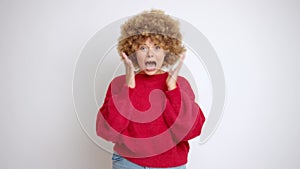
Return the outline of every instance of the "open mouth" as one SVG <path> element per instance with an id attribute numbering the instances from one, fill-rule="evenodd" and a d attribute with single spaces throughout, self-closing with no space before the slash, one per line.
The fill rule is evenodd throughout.
<path id="1" fill-rule="evenodd" d="M 154 61 L 146 61 L 145 64 L 146 70 L 151 71 L 152 71 L 156 69 L 156 62 Z"/>

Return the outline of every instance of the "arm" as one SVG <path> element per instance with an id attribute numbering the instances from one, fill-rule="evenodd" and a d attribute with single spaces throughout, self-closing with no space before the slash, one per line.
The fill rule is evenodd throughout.
<path id="1" fill-rule="evenodd" d="M 131 61 L 123 51 L 122 56 L 125 67 L 126 73 L 125 77 L 123 76 L 117 78 L 113 80 L 108 89 L 104 102 L 97 115 L 96 128 L 97 135 L 105 139 L 114 143 L 121 142 L 122 134 L 121 134 L 127 127 L 129 123 L 128 119 L 131 115 L 133 107 L 130 101 L 130 94 L 132 93 L 135 86 L 134 67 Z"/>
<path id="2" fill-rule="evenodd" d="M 176 88 L 165 92 L 167 97 L 166 110 L 164 114 L 163 114 L 166 124 L 171 128 L 173 135 L 177 142 L 180 141 L 186 141 L 200 135 L 203 124 L 205 120 L 204 114 L 198 105 L 195 101 L 195 97 L 191 87 L 187 80 L 182 77 L 178 77 Z"/>
<path id="3" fill-rule="evenodd" d="M 108 88 L 105 99 L 103 104 L 99 110 L 97 116 L 96 125 L 96 129 L 97 135 L 105 139 L 114 143 L 121 142 L 121 134 L 127 127 L 129 123 L 129 119 L 132 107 L 129 98 L 133 90 L 124 84 L 124 76 L 121 78 L 117 78 L 112 81 Z M 118 112 L 124 112 L 128 114 L 121 114 Z"/>

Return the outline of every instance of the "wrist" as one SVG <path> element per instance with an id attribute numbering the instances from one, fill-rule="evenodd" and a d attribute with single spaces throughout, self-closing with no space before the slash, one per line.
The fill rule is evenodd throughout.
<path id="1" fill-rule="evenodd" d="M 168 91 L 173 90 L 178 86 L 175 85 L 170 85 L 172 86 L 168 86 Z"/>
<path id="2" fill-rule="evenodd" d="M 135 85 L 128 85 L 128 87 L 132 89 L 135 88 Z"/>
<path id="3" fill-rule="evenodd" d="M 135 83 L 134 82 L 130 82 L 126 84 L 129 88 L 135 88 Z"/>
<path id="4" fill-rule="evenodd" d="M 135 88 L 135 82 L 134 78 L 129 78 L 131 79 L 126 79 L 126 85 L 131 88 Z"/>

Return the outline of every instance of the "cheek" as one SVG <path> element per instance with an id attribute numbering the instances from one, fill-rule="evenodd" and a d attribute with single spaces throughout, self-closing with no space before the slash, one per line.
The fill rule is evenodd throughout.
<path id="1" fill-rule="evenodd" d="M 160 65 L 162 65 L 164 61 L 165 54 L 162 54 L 158 56 L 157 59 Z"/>
<path id="2" fill-rule="evenodd" d="M 137 55 L 136 58 L 137 56 L 137 60 L 139 67 L 142 67 L 144 64 L 144 58 L 141 56 Z"/>

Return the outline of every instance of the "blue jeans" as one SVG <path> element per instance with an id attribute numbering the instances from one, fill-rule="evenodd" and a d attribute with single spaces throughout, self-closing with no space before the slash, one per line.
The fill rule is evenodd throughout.
<path id="1" fill-rule="evenodd" d="M 166 168 L 154 168 L 144 167 L 133 163 L 124 158 L 116 153 L 113 153 L 112 158 L 112 165 L 113 169 L 186 169 L 186 166 L 184 165 L 176 167 Z"/>

